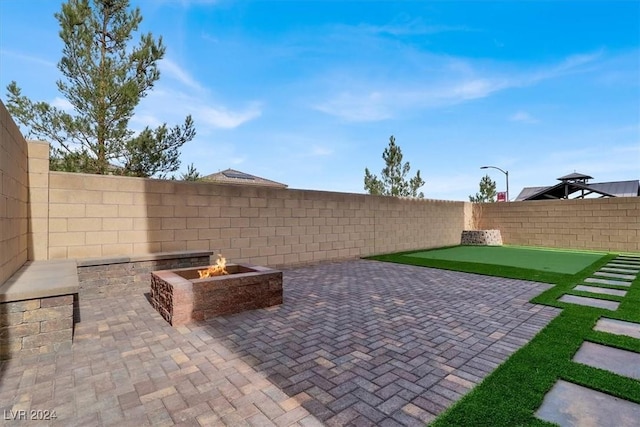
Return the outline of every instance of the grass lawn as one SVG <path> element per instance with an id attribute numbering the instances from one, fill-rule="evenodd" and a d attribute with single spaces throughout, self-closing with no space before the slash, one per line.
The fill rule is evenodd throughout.
<path id="1" fill-rule="evenodd" d="M 405 253 L 376 256 L 369 259 L 441 268 L 497 276 L 541 281 L 556 285 L 535 298 L 530 302 L 563 308 L 562 312 L 528 343 L 513 355 L 452 407 L 437 418 L 433 425 L 437 427 L 450 426 L 504 426 L 527 425 L 536 426 L 551 425 L 534 417 L 534 413 L 541 405 L 544 397 L 558 379 L 562 379 L 640 404 L 640 382 L 606 371 L 576 363 L 571 360 L 583 342 L 589 341 L 640 353 L 640 340 L 596 331 L 592 329 L 599 318 L 604 317 L 640 323 L 640 277 L 627 288 L 628 292 L 623 298 L 598 294 L 597 298 L 621 301 L 620 307 L 614 311 L 562 303 L 556 300 L 565 294 L 591 296 L 595 295 L 573 290 L 574 285 L 581 283 L 617 255 L 615 254 L 591 253 L 594 257 L 590 263 L 580 257 L 587 265 L 575 273 L 534 270 L 535 263 L 527 263 L 524 268 L 513 265 L 497 265 L 495 259 L 488 258 L 489 262 L 481 263 L 468 260 L 472 258 L 479 259 L 485 256 L 480 247 L 471 247 L 472 251 L 480 248 L 478 254 L 464 260 L 416 256 Z M 425 254 L 444 251 L 445 255 L 456 252 L 444 250 L 421 251 Z M 565 251 L 559 251 L 557 256 L 564 256 Z M 617 288 L 615 286 L 597 285 L 603 287 Z"/>
<path id="2" fill-rule="evenodd" d="M 514 246 L 456 246 L 453 247 L 408 253 L 401 256 L 438 260 L 487 264 L 505 266 L 567 274 L 575 274 L 589 266 L 606 254 L 605 253 L 583 252 Z"/>

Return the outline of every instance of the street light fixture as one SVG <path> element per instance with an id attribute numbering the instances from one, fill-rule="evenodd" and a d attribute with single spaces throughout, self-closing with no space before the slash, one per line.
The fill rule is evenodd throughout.
<path id="1" fill-rule="evenodd" d="M 489 169 L 489 168 L 498 170 L 505 174 L 506 178 L 506 197 L 508 203 L 510 201 L 509 194 L 509 172 L 495 166 L 483 166 L 479 169 Z"/>

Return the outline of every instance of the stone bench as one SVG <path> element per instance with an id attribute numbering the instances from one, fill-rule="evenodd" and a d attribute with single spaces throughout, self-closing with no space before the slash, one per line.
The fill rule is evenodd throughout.
<path id="1" fill-rule="evenodd" d="M 129 256 L 105 257 L 75 260 L 28 261 L 0 287 L 0 360 L 21 356 L 46 353 L 68 348 L 72 346 L 74 319 L 79 319 L 79 300 L 126 294 L 143 294 L 150 291 L 150 275 L 151 271 L 210 265 L 212 251 L 179 251 Z"/>
<path id="2" fill-rule="evenodd" d="M 30 261 L 26 263 L 5 282 L 0 287 L 0 360 L 21 356 L 39 354 L 70 348 L 72 343 L 74 319 L 74 306 L 77 301 L 79 286 L 76 264 L 75 260 L 55 260 L 51 261 Z"/>

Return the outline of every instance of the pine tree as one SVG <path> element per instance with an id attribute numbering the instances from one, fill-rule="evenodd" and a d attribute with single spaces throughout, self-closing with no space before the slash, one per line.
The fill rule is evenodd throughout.
<path id="1" fill-rule="evenodd" d="M 496 192 L 496 182 L 491 179 L 489 175 L 485 175 L 481 180 L 479 184 L 479 192 L 474 196 L 469 196 L 470 202 L 480 203 L 495 202 L 497 193 Z"/>
<path id="2" fill-rule="evenodd" d="M 168 129 L 166 123 L 155 129 L 146 128 L 136 135 L 128 126 L 137 105 L 161 76 L 156 64 L 166 52 L 161 37 L 156 41 L 150 33 L 141 36 L 138 44 L 134 47 L 130 43 L 142 20 L 139 8 L 129 10 L 129 0 L 69 0 L 55 16 L 62 27 L 59 34 L 64 44 L 62 55 L 58 67 L 65 79 L 57 81 L 57 87 L 73 107 L 74 113 L 70 114 L 45 102 L 33 102 L 22 94 L 16 82 L 9 83 L 7 108 L 14 118 L 28 129 L 27 136 L 52 142 L 51 169 L 56 170 L 102 174 L 110 173 L 146 177 L 178 170 L 180 147 L 196 135 L 191 117 L 187 116 L 183 125 Z"/>
<path id="3" fill-rule="evenodd" d="M 193 163 L 189 165 L 186 173 L 182 173 L 180 177 L 180 180 L 187 181 L 198 181 L 202 178 L 200 174 L 196 169 Z"/>
<path id="4" fill-rule="evenodd" d="M 382 171 L 380 178 L 370 173 L 369 169 L 365 168 L 364 188 L 369 194 L 376 195 L 401 196 L 406 197 L 423 198 L 425 195 L 417 190 L 426 183 L 420 176 L 420 171 L 418 170 L 415 176 L 408 181 L 406 180 L 406 176 L 409 172 L 410 168 L 409 162 L 402 163 L 403 156 L 400 148 L 396 143 L 393 134 L 389 140 L 389 145 L 384 151 L 382 157 L 385 162 L 386 166 Z"/>

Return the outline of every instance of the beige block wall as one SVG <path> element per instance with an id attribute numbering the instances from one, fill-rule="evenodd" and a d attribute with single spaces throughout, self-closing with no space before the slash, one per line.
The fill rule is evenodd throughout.
<path id="1" fill-rule="evenodd" d="M 28 260 L 44 260 L 48 259 L 48 241 L 49 211 L 48 199 L 49 197 L 49 144 L 41 141 L 28 141 L 28 166 L 29 188 L 28 211 Z"/>
<path id="2" fill-rule="evenodd" d="M 457 244 L 465 224 L 465 202 L 400 199 L 353 194 L 206 183 L 199 183 L 51 172 L 49 180 L 49 258 L 77 258 L 197 249 L 220 251 L 230 260 L 272 266 L 292 265 L 362 256 L 378 253 Z"/>
<path id="3" fill-rule="evenodd" d="M 4 283 L 9 277 L 27 261 L 28 205 L 28 164 L 27 159 L 28 153 L 27 144 L 2 102 L 0 102 L 0 284 Z"/>
<path id="4" fill-rule="evenodd" d="M 481 228 L 487 229 L 500 228 L 504 244 L 524 245 L 578 249 L 640 252 L 640 197 L 596 199 L 536 201 L 485 204 L 482 208 Z"/>

